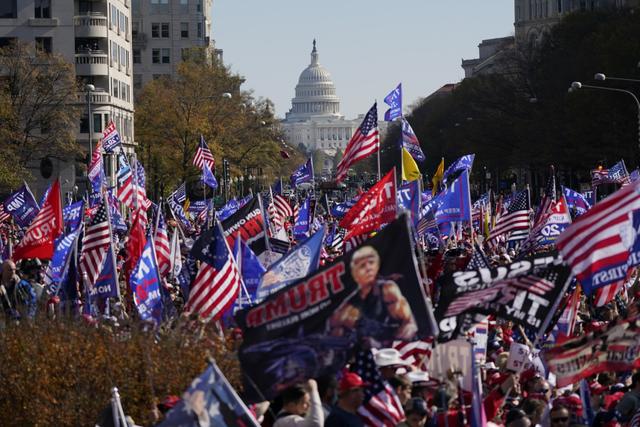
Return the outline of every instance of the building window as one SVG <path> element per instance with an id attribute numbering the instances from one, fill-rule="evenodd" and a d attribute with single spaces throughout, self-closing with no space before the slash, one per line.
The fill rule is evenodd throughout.
<path id="1" fill-rule="evenodd" d="M 94 113 L 93 116 L 93 131 L 94 133 L 98 133 L 102 132 L 103 129 L 102 124 L 102 114 L 98 113 Z"/>
<path id="2" fill-rule="evenodd" d="M 17 0 L 4 0 L 0 2 L 0 19 L 13 19 L 17 18 Z"/>
<path id="3" fill-rule="evenodd" d="M 180 4 L 183 5 L 188 5 L 188 0 L 180 0 Z"/>
<path id="4" fill-rule="evenodd" d="M 168 4 L 168 0 L 151 0 L 151 4 Z"/>
<path id="5" fill-rule="evenodd" d="M 142 75 L 140 74 L 134 74 L 133 79 L 133 85 L 135 89 L 140 89 L 142 86 Z"/>
<path id="6" fill-rule="evenodd" d="M 141 62 L 141 50 L 139 49 L 133 49 L 133 63 L 136 64 L 140 64 Z"/>
<path id="7" fill-rule="evenodd" d="M 203 37 L 203 27 L 201 22 L 198 22 L 197 25 L 197 37 L 198 39 L 202 39 Z"/>
<path id="8" fill-rule="evenodd" d="M 152 50 L 152 63 L 155 64 L 159 64 L 160 62 L 160 49 L 155 48 L 153 49 Z"/>
<path id="9" fill-rule="evenodd" d="M 50 37 L 36 37 L 35 39 L 35 43 L 36 51 L 40 53 L 45 53 L 47 54 L 52 53 L 52 38 Z"/>
<path id="10" fill-rule="evenodd" d="M 51 0 L 35 0 L 34 18 L 51 18 Z"/>
<path id="11" fill-rule="evenodd" d="M 160 23 L 152 23 L 151 25 L 152 29 L 151 34 L 152 38 L 159 38 L 160 36 Z"/>
<path id="12" fill-rule="evenodd" d="M 164 38 L 168 38 L 170 37 L 169 30 L 169 23 L 162 23 L 161 26 L 161 37 Z"/>
<path id="13" fill-rule="evenodd" d="M 181 37 L 184 38 L 189 38 L 189 23 L 187 22 L 183 22 L 179 25 L 181 25 Z"/>
<path id="14" fill-rule="evenodd" d="M 114 79 L 112 79 L 112 96 L 116 97 L 114 98 L 119 98 L 119 84 L 118 80 Z"/>
<path id="15" fill-rule="evenodd" d="M 168 48 L 163 48 L 162 50 L 161 48 L 162 62 L 163 64 L 167 64 L 170 63 L 170 49 Z"/>
<path id="16" fill-rule="evenodd" d="M 111 15 L 110 24 L 111 28 L 116 29 L 118 24 L 118 10 L 115 6 L 111 5 Z"/>

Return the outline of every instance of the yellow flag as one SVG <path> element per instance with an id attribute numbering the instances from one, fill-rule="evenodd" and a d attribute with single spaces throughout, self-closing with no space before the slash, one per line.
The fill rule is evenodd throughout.
<path id="1" fill-rule="evenodd" d="M 402 180 L 407 181 L 407 182 L 416 180 L 420 178 L 420 172 L 417 165 L 415 161 L 409 152 L 403 147 L 402 150 Z"/>
<path id="2" fill-rule="evenodd" d="M 190 205 L 190 200 L 187 198 L 184 203 L 183 205 L 183 209 L 185 213 L 189 211 L 188 210 Z"/>
<path id="3" fill-rule="evenodd" d="M 438 189 L 440 183 L 443 179 L 444 171 L 444 158 L 442 158 L 442 159 L 436 170 L 436 171 L 432 179 L 433 187 L 432 191 L 432 195 L 436 196 L 435 195 Z"/>

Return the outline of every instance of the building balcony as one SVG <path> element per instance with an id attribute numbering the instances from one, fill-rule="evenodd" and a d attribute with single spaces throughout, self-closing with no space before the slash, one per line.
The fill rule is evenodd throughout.
<path id="1" fill-rule="evenodd" d="M 91 102 L 93 105 L 110 104 L 111 102 L 111 96 L 107 90 L 103 88 L 98 88 L 96 87 L 95 91 L 91 92 L 90 97 L 91 95 Z M 79 93 L 77 96 L 77 101 L 79 104 L 83 104 L 87 101 L 86 97 L 86 93 Z"/>
<path id="2" fill-rule="evenodd" d="M 106 16 L 101 13 L 92 13 L 84 15 L 74 16 L 75 37 L 96 38 L 107 38 L 107 33 L 108 21 Z"/>
<path id="3" fill-rule="evenodd" d="M 108 75 L 108 70 L 109 66 L 108 61 L 108 55 L 102 51 L 93 51 L 87 50 L 85 51 L 80 51 L 75 54 L 76 74 L 82 76 L 95 75 Z"/>

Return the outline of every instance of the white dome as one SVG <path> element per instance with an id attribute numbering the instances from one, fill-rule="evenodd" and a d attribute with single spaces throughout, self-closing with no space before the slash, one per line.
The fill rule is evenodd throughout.
<path id="1" fill-rule="evenodd" d="M 335 86 L 331 78 L 331 74 L 322 66 L 319 63 L 315 40 L 314 39 L 311 55 L 311 63 L 300 75 L 295 91 L 295 98 L 292 99 L 292 107 L 286 115 L 286 120 L 289 121 L 307 120 L 311 117 L 329 117 L 336 118 L 341 117 L 340 112 L 340 100 L 337 96 Z"/>

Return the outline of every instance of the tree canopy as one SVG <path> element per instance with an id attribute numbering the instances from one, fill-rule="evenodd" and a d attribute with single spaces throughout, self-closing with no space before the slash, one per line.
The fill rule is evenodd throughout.
<path id="1" fill-rule="evenodd" d="M 638 134 L 638 109 L 630 95 L 586 88 L 568 93 L 571 83 L 577 80 L 587 84 L 625 89 L 640 94 L 640 83 L 592 80 L 595 73 L 601 72 L 611 76 L 640 79 L 640 16 L 623 10 L 579 13 L 568 15 L 537 45 L 516 44 L 516 48 L 504 51 L 499 60 L 503 72 L 464 79 L 450 95 L 434 96 L 419 102 L 408 117 L 427 157 L 422 171 L 432 174 L 442 156 L 448 164 L 463 154 L 476 153 L 476 179 L 484 168 L 501 176 L 515 170 L 528 171 L 533 184 L 536 174 L 545 173 L 548 165 L 554 164 L 567 185 L 589 180 L 588 171 L 601 162 L 607 167 L 624 157 L 629 168 L 638 164 L 640 153 Z M 389 132 L 386 145 L 399 138 L 399 128 Z"/>

